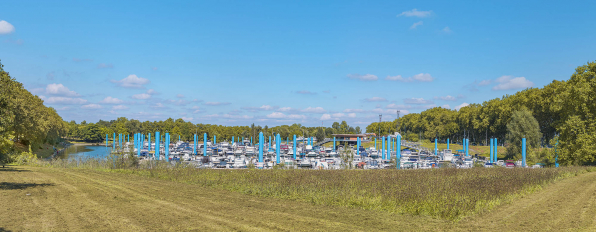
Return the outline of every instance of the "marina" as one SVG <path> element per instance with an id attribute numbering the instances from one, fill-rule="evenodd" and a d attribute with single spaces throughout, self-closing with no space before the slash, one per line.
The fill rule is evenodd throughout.
<path id="1" fill-rule="evenodd" d="M 497 160 L 496 156 L 497 152 L 496 139 L 491 139 L 490 158 L 469 154 L 469 140 L 463 139 L 463 149 L 455 151 L 449 149 L 449 140 L 447 140 L 447 149 L 438 150 L 436 139 L 434 151 L 425 148 L 419 143 L 402 140 L 399 133 L 378 137 L 372 134 L 337 135 L 342 137 L 327 138 L 319 142 L 313 137 L 296 137 L 281 139 L 279 135 L 267 138 L 261 132 L 256 140 L 237 137 L 229 141 L 223 141 L 217 142 L 217 135 L 210 139 L 205 133 L 201 144 L 198 136 L 194 134 L 194 141 L 171 140 L 169 132 L 161 136 L 159 132 L 155 132 L 153 142 L 150 135 L 136 134 L 128 136 L 113 134 L 113 141 L 110 145 L 107 134 L 105 149 L 95 148 L 95 154 L 89 157 L 101 157 L 100 153 L 108 154 L 113 153 L 137 156 L 142 162 L 159 161 L 166 161 L 172 164 L 179 163 L 185 163 L 199 168 L 222 169 L 244 169 L 248 168 L 267 169 L 277 168 L 290 169 L 310 169 L 327 170 L 350 169 L 413 169 L 494 167 L 498 166 L 510 168 L 515 167 L 527 167 L 523 161 Z M 374 145 L 368 147 L 363 146 L 364 141 Z M 525 151 L 522 157 L 525 161 Z"/>

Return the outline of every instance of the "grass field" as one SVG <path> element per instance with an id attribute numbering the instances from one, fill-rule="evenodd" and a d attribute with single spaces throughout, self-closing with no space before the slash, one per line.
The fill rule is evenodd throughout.
<path id="1" fill-rule="evenodd" d="M 13 167 L 0 170 L 0 222 L 0 230 L 126 230 L 215 230 L 219 231 L 240 230 L 244 231 L 281 230 L 291 231 L 302 230 L 342 231 L 385 230 L 392 231 L 491 230 L 510 231 L 579 230 L 594 231 L 596 223 L 596 172 L 590 172 L 548 184 L 541 190 L 512 198 L 508 204 L 500 205 L 489 211 L 482 211 L 456 222 L 422 215 L 401 214 L 380 210 L 317 204 L 301 201 L 268 196 L 258 196 L 225 190 L 214 186 L 207 187 L 200 184 L 178 180 L 151 177 L 131 173 L 111 172 L 99 170 L 68 168 Z M 272 180 L 265 177 L 264 182 Z"/>

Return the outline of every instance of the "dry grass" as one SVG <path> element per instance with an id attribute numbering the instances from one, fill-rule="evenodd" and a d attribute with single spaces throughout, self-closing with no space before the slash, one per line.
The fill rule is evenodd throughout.
<path id="1" fill-rule="evenodd" d="M 346 207 L 319 205 L 276 197 L 260 197 L 223 190 L 214 185 L 210 187 L 181 183 L 184 179 L 172 181 L 162 179 L 171 179 L 177 175 L 163 170 L 154 173 L 165 175 L 160 178 L 145 177 L 136 173 L 121 173 L 93 169 L 71 168 L 12 167 L 0 170 L 0 230 L 29 231 L 94 231 L 101 230 L 124 231 L 177 231 L 188 230 L 211 231 L 394 231 L 508 231 L 580 230 L 594 231 L 596 226 L 596 173 L 593 172 L 562 180 L 546 186 L 542 190 L 511 199 L 511 203 L 467 217 L 458 222 L 404 214 L 394 214 L 381 210 L 367 210 L 356 207 Z M 324 178 L 313 174 L 317 172 L 298 173 L 302 182 L 320 181 L 326 183 Z M 272 171 L 263 175 L 262 181 L 269 181 L 273 178 L 284 180 L 283 172 Z M 559 176 L 574 176 L 582 171 L 578 168 L 561 172 Z M 215 172 L 208 173 L 227 180 L 227 173 L 240 174 L 222 170 Z M 347 172 L 361 178 L 366 177 L 366 172 Z M 541 174 L 547 174 L 552 171 L 547 170 Z"/>

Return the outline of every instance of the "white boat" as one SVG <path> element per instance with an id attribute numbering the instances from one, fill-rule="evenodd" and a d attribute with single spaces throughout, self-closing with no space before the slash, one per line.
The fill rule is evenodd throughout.
<path id="1" fill-rule="evenodd" d="M 302 159 L 299 163 L 298 166 L 302 168 L 311 168 L 312 166 L 312 162 L 311 164 L 310 159 L 306 158 Z"/>

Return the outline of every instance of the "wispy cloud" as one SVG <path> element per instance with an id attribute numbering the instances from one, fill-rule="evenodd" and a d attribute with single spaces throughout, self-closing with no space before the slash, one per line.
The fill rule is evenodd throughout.
<path id="1" fill-rule="evenodd" d="M 130 108 L 124 105 L 115 105 L 117 106 L 113 106 L 112 109 L 113 110 L 126 110 Z"/>
<path id="2" fill-rule="evenodd" d="M 99 63 L 101 64 L 98 64 L 97 68 L 102 69 L 109 68 L 113 68 L 113 66 L 110 62 L 109 64 L 103 63 Z"/>
<path id="3" fill-rule="evenodd" d="M 368 74 L 363 75 L 357 74 L 348 74 L 347 77 L 351 79 L 365 81 L 374 81 L 378 80 L 378 77 L 376 75 Z"/>
<path id="4" fill-rule="evenodd" d="M 347 113 L 360 113 L 366 111 L 362 109 L 346 109 L 342 112 Z"/>
<path id="5" fill-rule="evenodd" d="M 432 11 L 420 11 L 415 8 L 409 11 L 405 11 L 396 16 L 398 17 L 402 16 L 409 17 L 417 17 L 422 18 L 430 16 L 432 13 Z"/>
<path id="6" fill-rule="evenodd" d="M 151 96 L 159 94 L 158 92 L 153 89 L 149 89 L 145 92 L 147 93 L 136 94 L 132 96 L 130 96 L 134 99 L 144 100 L 145 99 L 151 98 Z"/>
<path id="7" fill-rule="evenodd" d="M 453 33 L 452 32 L 452 30 L 448 27 L 446 27 L 442 29 L 442 33 L 443 32 L 447 34 Z"/>
<path id="8" fill-rule="evenodd" d="M 368 98 L 364 99 L 365 101 L 370 102 L 379 102 L 388 101 L 384 98 L 380 97 L 370 97 L 372 98 Z"/>
<path id="9" fill-rule="evenodd" d="M 279 112 L 272 112 L 272 113 L 267 115 L 266 117 L 272 119 L 306 119 L 306 117 L 305 115 L 293 114 L 286 115 L 286 114 Z"/>
<path id="10" fill-rule="evenodd" d="M 426 100 L 422 98 L 406 98 L 405 100 L 404 98 L 404 103 L 407 104 L 431 104 L 434 102 L 430 100 Z"/>
<path id="11" fill-rule="evenodd" d="M 316 94 L 316 92 L 312 92 L 307 90 L 301 90 L 299 91 L 298 91 L 295 93 L 307 95 L 312 95 Z"/>
<path id="12" fill-rule="evenodd" d="M 462 96 L 464 95 L 459 94 L 459 95 L 455 97 L 450 95 L 444 96 L 434 97 L 435 100 L 440 100 L 451 101 L 455 101 L 466 97 Z"/>
<path id="13" fill-rule="evenodd" d="M 321 107 L 309 107 L 307 108 L 306 108 L 302 110 L 301 111 L 301 112 L 310 113 L 323 113 L 327 111 L 325 110 Z"/>
<path id="14" fill-rule="evenodd" d="M 5 38 L 4 42 L 7 43 L 11 44 L 22 45 L 24 44 L 24 40 L 22 39 L 15 39 L 17 40 L 10 38 L 6 39 Z"/>
<path id="15" fill-rule="evenodd" d="M 409 28 L 411 29 L 415 29 L 419 26 L 423 25 L 423 21 L 421 21 L 413 23 L 411 27 Z"/>
<path id="16" fill-rule="evenodd" d="M 95 104 L 89 104 L 81 106 L 81 108 L 86 109 L 101 109 L 102 107 L 101 105 Z"/>
<path id="17" fill-rule="evenodd" d="M 203 105 L 214 106 L 219 106 L 232 104 L 228 102 L 206 102 L 202 104 L 205 104 Z"/>
<path id="18" fill-rule="evenodd" d="M 278 109 L 279 107 L 267 105 L 263 105 L 260 107 L 242 107 L 243 110 L 247 110 L 252 112 L 257 111 L 268 111 Z"/>
<path id="19" fill-rule="evenodd" d="M 393 81 L 408 82 L 412 82 L 416 81 L 421 82 L 431 82 L 436 78 L 432 77 L 429 73 L 421 73 L 413 76 L 412 77 L 404 78 L 400 75 L 394 76 L 388 76 L 384 79 L 386 80 Z"/>
<path id="20" fill-rule="evenodd" d="M 45 103 L 52 104 L 60 104 L 75 105 L 79 105 L 87 103 L 87 100 L 80 98 L 59 97 L 50 97 L 46 98 L 43 96 L 41 96 L 39 97 L 45 101 Z"/>
<path id="21" fill-rule="evenodd" d="M 127 88 L 144 88 L 144 85 L 148 84 L 151 82 L 149 80 L 141 77 L 136 76 L 135 74 L 132 74 L 121 80 L 111 80 L 111 82 L 116 84 L 119 86 Z"/>
<path id="22" fill-rule="evenodd" d="M 89 62 L 93 61 L 93 59 L 81 58 L 73 58 L 71 59 L 75 62 Z"/>
<path id="23" fill-rule="evenodd" d="M 108 104 L 120 104 L 124 101 L 123 100 L 116 98 L 114 98 L 110 96 L 109 96 L 105 98 L 99 103 Z"/>

